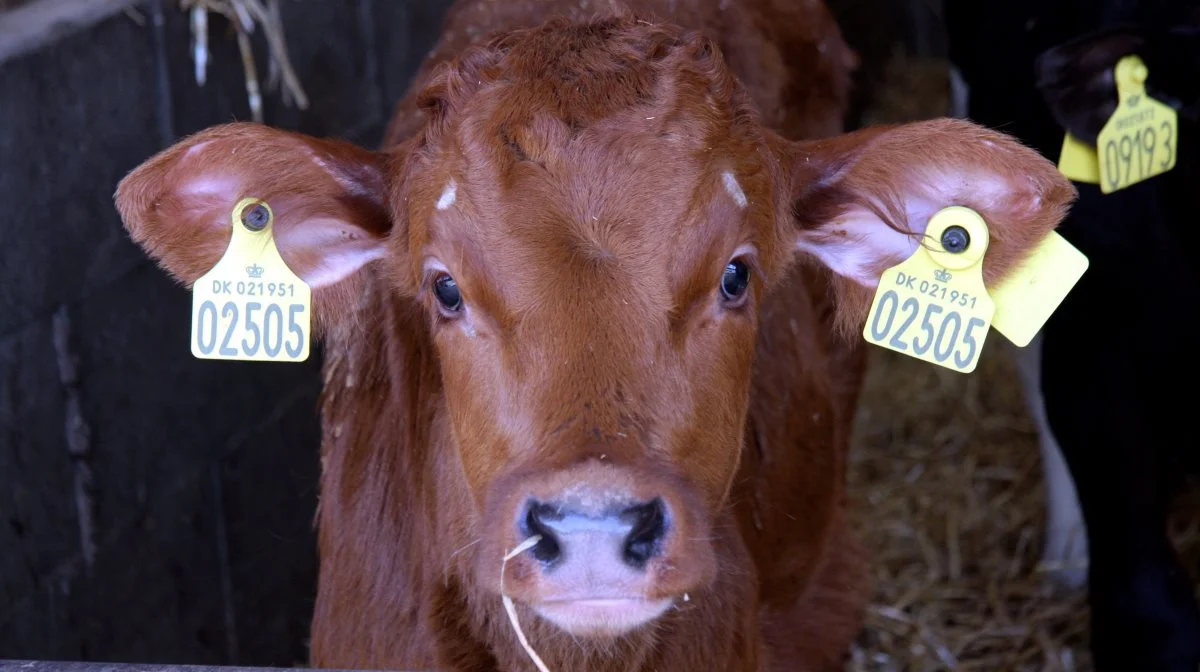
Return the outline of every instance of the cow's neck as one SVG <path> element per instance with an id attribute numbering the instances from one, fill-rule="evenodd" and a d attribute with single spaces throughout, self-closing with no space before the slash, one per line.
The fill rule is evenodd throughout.
<path id="1" fill-rule="evenodd" d="M 325 339 L 324 387 L 322 395 L 322 476 L 318 518 L 320 577 L 312 627 L 312 663 L 317 666 L 352 668 L 428 668 L 434 665 L 426 612 L 433 575 L 448 563 L 433 564 L 433 559 L 447 556 L 448 531 L 438 529 L 435 513 L 453 491 L 439 488 L 440 454 L 435 444 L 441 383 L 436 358 L 427 335 L 426 317 L 415 303 L 391 297 L 382 281 L 372 278 L 365 284 L 357 306 L 332 325 Z"/>

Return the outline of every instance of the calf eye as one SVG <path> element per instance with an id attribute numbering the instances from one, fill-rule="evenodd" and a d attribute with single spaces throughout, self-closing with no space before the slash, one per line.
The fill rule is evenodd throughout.
<path id="1" fill-rule="evenodd" d="M 721 292 L 726 301 L 732 303 L 740 301 L 744 296 L 749 286 L 750 270 L 746 263 L 740 260 L 732 260 L 727 265 L 723 273 L 720 286 Z"/>
<path id="2" fill-rule="evenodd" d="M 460 290 L 457 284 L 453 278 L 447 274 L 441 272 L 434 280 L 433 286 L 434 294 L 438 301 L 445 310 L 452 312 L 458 311 L 462 305 L 462 299 Z"/>

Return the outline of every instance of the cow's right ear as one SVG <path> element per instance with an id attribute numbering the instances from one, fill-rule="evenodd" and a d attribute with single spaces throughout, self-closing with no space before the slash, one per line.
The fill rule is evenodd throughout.
<path id="1" fill-rule="evenodd" d="M 389 156 L 335 140 L 319 139 L 254 123 L 235 123 L 210 128 L 187 138 L 147 160 L 122 180 L 115 193 L 116 206 L 132 239 L 173 276 L 189 287 L 221 259 L 230 241 L 232 209 L 247 196 L 266 200 L 275 215 L 274 236 L 282 259 L 313 289 L 314 309 L 319 325 L 327 322 L 338 295 L 353 290 L 346 281 L 363 266 L 384 255 L 392 221 L 388 206 L 387 171 Z"/>
<path id="2" fill-rule="evenodd" d="M 832 271 L 838 299 L 837 324 L 846 335 L 861 331 L 882 273 L 909 258 L 923 242 L 930 219 L 941 209 L 957 205 L 975 210 L 987 223 L 989 240 L 982 266 L 983 281 L 988 288 L 998 286 L 1064 218 L 1078 191 L 1048 159 L 1011 136 L 966 120 L 944 118 L 901 124 L 866 127 L 837 137 L 787 143 L 791 185 L 780 205 L 794 249 L 819 261 Z"/>

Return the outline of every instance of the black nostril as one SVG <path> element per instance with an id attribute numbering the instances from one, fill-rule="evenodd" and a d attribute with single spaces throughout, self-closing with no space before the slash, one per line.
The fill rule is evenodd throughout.
<path id="1" fill-rule="evenodd" d="M 623 557 L 626 563 L 641 569 L 653 557 L 659 553 L 666 530 L 665 510 L 661 499 L 657 498 L 649 502 L 628 508 L 622 514 L 621 518 L 632 524 L 632 528 L 627 538 L 623 551 Z"/>
<path id="2" fill-rule="evenodd" d="M 524 523 L 524 531 L 528 536 L 540 535 L 541 539 L 532 549 L 533 554 L 540 562 L 551 563 L 558 559 L 561 555 L 561 548 L 557 538 L 551 529 L 545 524 L 545 520 L 555 520 L 561 518 L 554 508 L 546 504 L 530 501 Z"/>

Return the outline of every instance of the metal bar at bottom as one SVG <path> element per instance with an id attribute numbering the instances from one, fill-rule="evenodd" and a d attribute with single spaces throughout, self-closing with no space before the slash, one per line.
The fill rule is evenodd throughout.
<path id="1" fill-rule="evenodd" d="M 234 666 L 180 665 L 142 664 L 92 662 L 13 660 L 0 660 L 0 672 L 267 672 L 306 668 L 242 667 Z M 323 672 L 364 672 L 351 670 L 337 670 L 322 668 Z"/>

